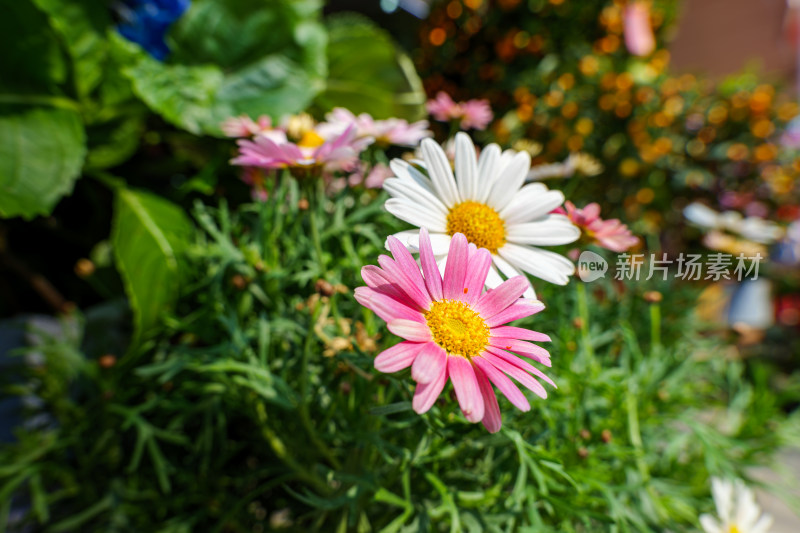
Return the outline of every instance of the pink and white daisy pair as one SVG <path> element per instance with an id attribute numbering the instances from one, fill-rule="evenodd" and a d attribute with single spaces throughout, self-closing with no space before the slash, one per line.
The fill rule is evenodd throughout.
<path id="1" fill-rule="evenodd" d="M 575 270 L 574 264 L 562 255 L 538 247 L 572 243 L 580 237 L 580 231 L 564 215 L 550 213 L 564 202 L 564 195 L 559 191 L 549 190 L 541 183 L 524 184 L 531 162 L 528 152 L 502 151 L 496 144 L 487 145 L 477 158 L 475 147 L 467 134 L 459 132 L 455 138 L 455 164 L 453 169 L 442 147 L 430 139 L 423 140 L 421 146 L 422 161 L 407 162 L 399 159 L 392 160 L 391 167 L 396 177 L 385 180 L 384 189 L 393 197 L 385 203 L 386 209 L 400 219 L 429 231 L 437 262 L 443 267 L 448 259 L 447 251 L 452 237 L 457 233 L 463 234 L 471 244 L 489 250 L 492 262 L 486 278 L 488 288 L 495 288 L 503 282 L 501 275 L 510 278 L 526 273 L 552 283 L 565 285 Z M 413 252 L 417 251 L 419 233 L 415 230 L 401 232 L 395 235 Z M 524 295 L 532 299 L 535 295 L 531 285 Z"/>
<path id="2" fill-rule="evenodd" d="M 491 263 L 489 250 L 478 248 L 458 232 L 450 242 L 447 265 L 442 276 L 436 263 L 430 237 L 425 229 L 420 229 L 419 236 L 421 270 L 412 256 L 398 239 L 389 236 L 388 246 L 394 258 L 379 256 L 379 266 L 365 266 L 361 275 L 368 286 L 356 288 L 355 299 L 386 321 L 390 331 L 406 340 L 380 353 L 374 360 L 375 369 L 384 372 L 394 372 L 411 367 L 411 377 L 418 383 L 411 406 L 418 413 L 424 413 L 432 407 L 448 380 L 452 381 L 458 402 L 465 417 L 472 423 L 480 421 L 491 432 L 499 431 L 502 422 L 499 406 L 492 385 L 501 391 L 513 405 L 524 411 L 531 409 L 528 400 L 510 378 L 516 380 L 542 398 L 548 395 L 535 376 L 554 386 L 552 380 L 521 357 L 527 358 L 549 367 L 551 363 L 548 351 L 531 342 L 550 341 L 547 335 L 504 324 L 540 312 L 545 306 L 538 301 L 521 298 L 529 283 L 521 276 L 511 278 L 492 290 L 482 292 Z"/>

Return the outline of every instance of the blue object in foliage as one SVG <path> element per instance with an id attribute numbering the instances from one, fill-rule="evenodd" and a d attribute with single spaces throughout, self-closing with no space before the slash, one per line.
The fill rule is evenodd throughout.
<path id="1" fill-rule="evenodd" d="M 116 10 L 121 19 L 118 29 L 119 33 L 129 40 L 138 44 L 143 48 L 153 57 L 162 60 L 170 53 L 164 38 L 169 27 L 186 11 L 190 4 L 190 0 L 124 0 L 115 4 Z"/>

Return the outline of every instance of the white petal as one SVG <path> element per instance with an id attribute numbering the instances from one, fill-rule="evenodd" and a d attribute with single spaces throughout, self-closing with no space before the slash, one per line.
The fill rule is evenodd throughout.
<path id="1" fill-rule="evenodd" d="M 737 480 L 735 487 L 735 499 L 736 503 L 734 512 L 735 516 L 735 523 L 745 530 L 749 530 L 750 526 L 754 525 L 760 514 L 760 509 L 756 503 L 754 494 L 741 480 Z"/>
<path id="2" fill-rule="evenodd" d="M 564 215 L 550 215 L 543 219 L 538 221 L 512 225 L 507 225 L 506 234 L 507 241 L 519 244 L 548 245 L 561 245 L 576 241 L 580 236 L 581 232 L 579 228 L 574 226 Z"/>
<path id="3" fill-rule="evenodd" d="M 497 175 L 495 171 L 500 159 L 501 151 L 497 144 L 490 144 L 483 149 L 480 155 L 478 163 L 478 180 L 475 198 L 476 201 L 483 203 L 485 202 L 497 177 Z"/>
<path id="4" fill-rule="evenodd" d="M 414 247 L 418 244 L 419 229 L 414 229 L 412 230 L 407 230 L 396 233 L 393 236 L 399 240 L 409 251 L 415 252 L 418 250 Z M 412 244 L 412 240 L 416 238 L 414 246 Z M 388 251 L 388 247 L 385 242 L 384 246 Z"/>
<path id="5" fill-rule="evenodd" d="M 488 289 L 492 289 L 498 286 L 504 282 L 503 278 L 499 274 L 494 266 L 490 266 L 487 277 L 485 285 Z"/>
<path id="6" fill-rule="evenodd" d="M 531 221 L 549 214 L 552 210 L 564 203 L 564 196 L 561 191 L 553 190 L 541 190 L 542 184 L 530 184 L 521 188 L 505 208 L 501 210 L 499 214 L 507 224 L 519 223 Z"/>
<path id="7" fill-rule="evenodd" d="M 448 210 L 438 199 L 434 194 L 424 189 L 415 182 L 393 178 L 389 178 L 383 183 L 383 187 L 391 196 L 395 197 L 406 198 L 419 205 L 437 213 L 444 217 L 448 215 Z"/>
<path id="8" fill-rule="evenodd" d="M 751 529 L 749 533 L 767 533 L 771 526 L 774 520 L 772 516 L 765 513 L 761 517 Z"/>
<path id="9" fill-rule="evenodd" d="M 536 248 L 507 243 L 497 251 L 501 257 L 516 267 L 534 276 L 549 282 L 561 285 L 568 284 L 569 276 L 575 272 L 575 265 L 568 259 L 556 253 Z"/>
<path id="10" fill-rule="evenodd" d="M 432 183 L 437 195 L 448 208 L 461 202 L 449 161 L 441 146 L 431 139 L 424 139 L 421 144 L 423 155 Z"/>
<path id="11" fill-rule="evenodd" d="M 448 234 L 440 233 L 429 233 L 429 237 L 431 242 L 434 256 L 445 256 L 448 252 L 451 238 Z M 419 251 L 419 231 L 417 230 L 414 235 L 409 236 L 407 240 L 409 250 L 415 253 Z"/>
<path id="12" fill-rule="evenodd" d="M 511 161 L 513 159 L 517 152 L 511 149 L 507 149 L 501 153 L 498 162 L 494 168 L 495 174 L 495 179 L 504 172 L 506 168 Z"/>
<path id="13" fill-rule="evenodd" d="M 712 516 L 708 514 L 702 514 L 699 518 L 700 523 L 705 533 L 722 533 L 721 527 L 719 523 Z"/>
<path id="14" fill-rule="evenodd" d="M 417 169 L 404 160 L 395 158 L 390 163 L 390 168 L 399 179 L 416 183 L 421 187 L 431 193 L 434 194 L 433 186 L 429 178 L 424 175 Z"/>
<path id="15" fill-rule="evenodd" d="M 712 486 L 712 494 L 717 510 L 718 515 L 722 520 L 724 522 L 730 521 L 732 508 L 733 484 L 726 480 L 718 478 L 712 478 L 711 482 Z"/>
<path id="16" fill-rule="evenodd" d="M 462 200 L 474 199 L 476 195 L 478 179 L 478 169 L 475 148 L 469 136 L 466 133 L 460 132 L 456 134 L 455 159 L 455 173 L 457 180 L 457 186 Z"/>
<path id="17" fill-rule="evenodd" d="M 427 228 L 430 232 L 443 233 L 446 231 L 446 222 L 444 217 L 436 215 L 405 199 L 390 198 L 385 204 L 385 209 L 398 218 L 415 226 Z"/>
<path id="18" fill-rule="evenodd" d="M 516 154 L 506 167 L 505 167 L 493 186 L 486 203 L 498 211 L 502 211 L 514 197 L 518 194 L 530 167 L 530 155 L 526 152 L 521 152 Z"/>
<path id="19" fill-rule="evenodd" d="M 524 274 L 519 270 L 497 254 L 493 254 L 492 259 L 494 264 L 506 278 L 510 278 Z M 528 278 L 528 287 L 523 294 L 522 297 L 526 298 L 535 299 L 536 297 L 535 292 Z"/>

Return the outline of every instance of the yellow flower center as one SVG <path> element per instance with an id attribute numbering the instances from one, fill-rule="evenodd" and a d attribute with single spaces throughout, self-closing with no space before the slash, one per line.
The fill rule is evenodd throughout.
<path id="1" fill-rule="evenodd" d="M 735 525 L 731 525 L 728 531 L 728 533 L 740 533 L 740 531 L 738 527 L 734 524 Z"/>
<path id="2" fill-rule="evenodd" d="M 313 130 L 309 130 L 304 132 L 301 138 L 297 144 L 299 147 L 308 148 L 316 148 L 324 144 L 325 140 Z"/>
<path id="3" fill-rule="evenodd" d="M 490 329 L 481 316 L 465 303 L 460 301 L 444 299 L 433 302 L 430 309 L 424 315 L 431 332 L 434 341 L 450 355 L 460 355 L 468 358 L 480 355 L 489 340 Z"/>
<path id="4" fill-rule="evenodd" d="M 495 210 L 484 204 L 472 201 L 466 201 L 452 207 L 447 216 L 447 233 L 452 236 L 457 233 L 463 233 L 468 241 L 474 244 L 479 248 L 485 248 L 494 254 L 505 242 L 505 229 L 503 220 Z"/>

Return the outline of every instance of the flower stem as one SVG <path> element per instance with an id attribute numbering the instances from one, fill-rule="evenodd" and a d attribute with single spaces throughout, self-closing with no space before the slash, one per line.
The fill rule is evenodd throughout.
<path id="1" fill-rule="evenodd" d="M 590 319 L 586 293 L 585 284 L 581 282 L 577 282 L 577 298 L 578 310 L 581 324 L 580 325 L 582 342 L 586 355 L 589 360 L 593 373 L 597 373 L 598 369 L 593 348 L 590 337 L 589 322 Z"/>
<path id="2" fill-rule="evenodd" d="M 276 456 L 286 464 L 295 474 L 298 478 L 307 482 L 316 488 L 321 494 L 330 494 L 331 490 L 327 483 L 308 470 L 291 455 L 283 442 L 277 434 L 271 429 L 267 423 L 267 413 L 263 403 L 259 402 L 256 405 L 256 411 L 261 427 L 262 435 L 269 444 Z"/>
<path id="3" fill-rule="evenodd" d="M 652 350 L 655 354 L 661 350 L 661 318 L 660 305 L 658 302 L 650 303 L 651 341 Z"/>
<path id="4" fill-rule="evenodd" d="M 309 405 L 308 376 L 309 372 L 308 368 L 311 356 L 311 349 L 313 333 L 313 325 L 319 314 L 319 304 L 318 302 L 311 314 L 311 324 L 309 327 L 304 344 L 300 374 L 300 399 L 298 407 L 301 422 L 313 445 L 324 458 L 337 470 L 341 469 L 341 464 L 333 453 L 319 437 L 311 420 L 309 409 Z"/>
<path id="5" fill-rule="evenodd" d="M 322 182 L 320 181 L 315 185 L 309 186 L 307 190 L 310 198 L 309 214 L 309 218 L 311 237 L 318 263 L 322 272 L 326 272 L 326 265 L 324 255 L 322 249 L 318 223 L 318 215 L 324 201 L 324 191 L 321 190 Z"/>

